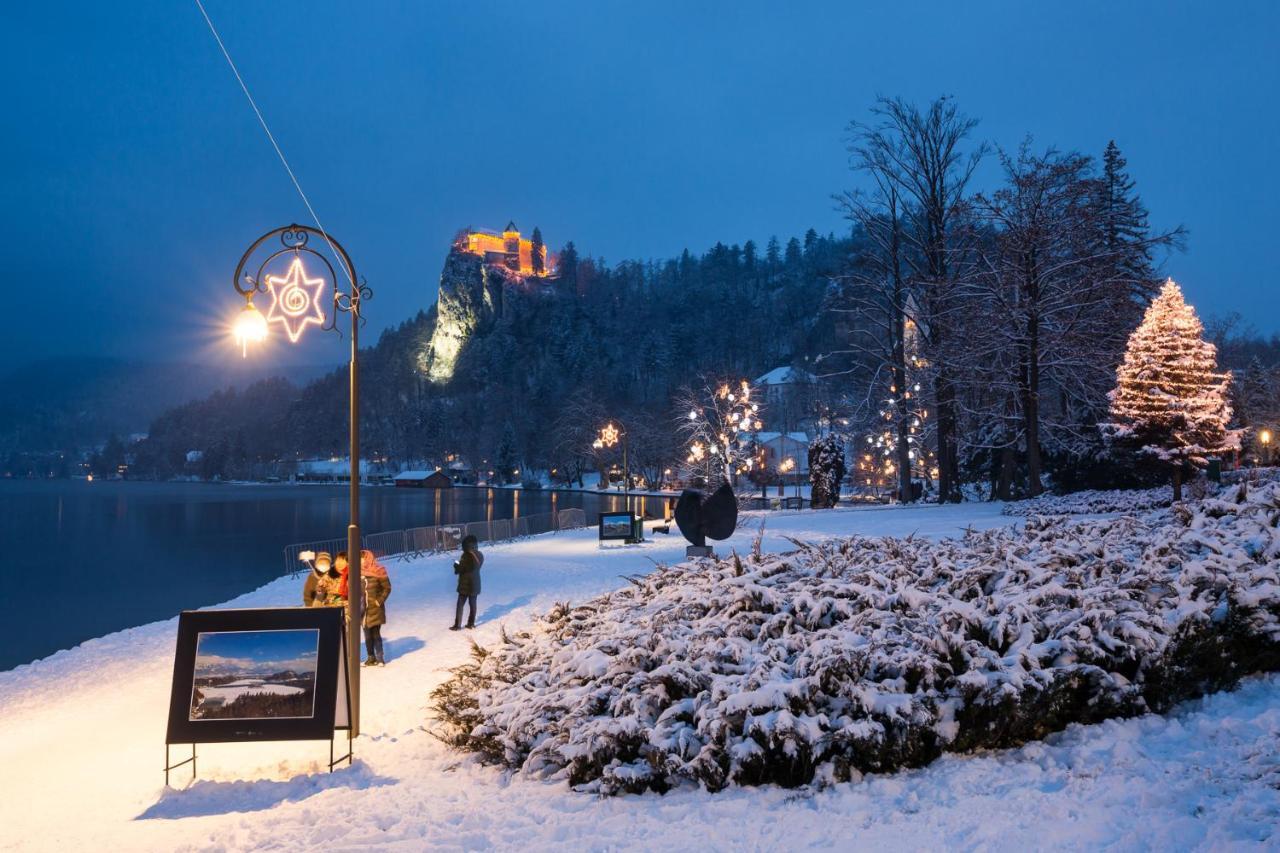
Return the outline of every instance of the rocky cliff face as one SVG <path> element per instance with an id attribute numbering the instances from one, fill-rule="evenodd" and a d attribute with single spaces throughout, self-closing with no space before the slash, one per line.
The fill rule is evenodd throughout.
<path id="1" fill-rule="evenodd" d="M 435 326 L 430 343 L 420 357 L 419 367 L 433 383 L 442 384 L 452 377 L 459 355 L 468 339 L 488 325 L 501 314 L 503 286 L 506 278 L 501 271 L 485 264 L 479 256 L 454 250 L 447 257 L 440 279 Z"/>

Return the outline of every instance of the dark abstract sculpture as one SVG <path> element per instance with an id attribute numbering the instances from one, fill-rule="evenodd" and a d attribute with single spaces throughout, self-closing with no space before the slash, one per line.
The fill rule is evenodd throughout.
<path id="1" fill-rule="evenodd" d="M 731 536 L 736 527 L 738 510 L 736 497 L 731 487 L 727 483 L 722 485 L 705 501 L 700 491 L 685 489 L 676 503 L 674 516 L 680 531 L 691 544 L 687 551 L 687 556 L 711 556 L 711 550 L 706 544 L 706 539 L 723 540 Z"/>

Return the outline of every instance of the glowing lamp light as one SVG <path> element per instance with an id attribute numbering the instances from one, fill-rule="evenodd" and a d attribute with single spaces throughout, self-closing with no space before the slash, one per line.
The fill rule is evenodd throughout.
<path id="1" fill-rule="evenodd" d="M 1267 429 L 1260 430 L 1259 436 L 1260 442 L 1264 445 L 1269 445 L 1272 439 L 1272 435 L 1271 431 Z"/>
<path id="2" fill-rule="evenodd" d="M 691 410 L 688 416 L 691 421 L 697 420 L 698 414 L 696 410 Z"/>
<path id="3" fill-rule="evenodd" d="M 247 348 L 250 343 L 260 343 L 267 338 L 268 330 L 267 321 L 249 299 L 233 325 L 233 334 L 236 342 L 242 350 L 242 357 L 247 357 Z"/>
<path id="4" fill-rule="evenodd" d="M 266 277 L 266 285 L 272 301 L 266 316 L 267 321 L 280 323 L 284 328 L 291 342 L 296 344 L 308 324 L 322 325 L 326 318 L 320 302 L 325 283 L 323 278 L 309 278 L 304 269 L 301 258 L 294 258 L 285 276 L 270 275 Z"/>

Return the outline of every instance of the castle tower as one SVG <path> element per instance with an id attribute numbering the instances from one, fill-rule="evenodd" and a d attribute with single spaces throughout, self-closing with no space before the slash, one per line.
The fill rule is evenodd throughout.
<path id="1" fill-rule="evenodd" d="M 510 269 L 517 272 L 521 271 L 520 254 L 520 233 L 513 221 L 509 221 L 503 233 L 505 260 L 505 265 Z"/>

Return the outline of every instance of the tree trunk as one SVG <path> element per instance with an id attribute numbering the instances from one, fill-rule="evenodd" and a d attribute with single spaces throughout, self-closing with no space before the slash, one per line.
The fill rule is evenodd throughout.
<path id="1" fill-rule="evenodd" d="M 954 411 L 955 391 L 943 369 L 939 368 L 938 376 L 935 381 L 935 391 L 937 411 L 937 452 L 939 472 L 939 503 L 960 502 L 958 455 L 955 436 L 956 422 Z"/>
<path id="2" fill-rule="evenodd" d="M 897 491 L 900 503 L 910 503 L 913 498 L 911 483 L 911 466 L 908 415 L 906 411 L 904 394 L 905 390 L 906 374 L 902 356 L 902 348 L 900 344 L 894 354 L 895 360 L 892 371 L 894 393 L 896 401 L 896 447 L 895 451 L 898 483 Z"/>
<path id="3" fill-rule="evenodd" d="M 1000 456 L 999 475 L 997 495 L 1000 500 L 1005 501 L 1012 500 L 1012 485 L 1015 468 L 1015 454 L 1013 442 L 1007 438 L 999 452 Z"/>
<path id="4" fill-rule="evenodd" d="M 901 268 L 901 249 L 896 194 L 891 196 L 890 209 L 893 220 L 891 239 L 891 248 L 893 268 L 893 306 L 895 312 L 893 330 L 893 383 L 898 404 L 896 408 L 897 420 L 896 448 L 899 502 L 904 504 L 912 502 L 914 498 L 912 486 L 908 412 L 905 403 L 907 377 L 906 366 L 906 311 Z"/>
<path id="5" fill-rule="evenodd" d="M 1177 503 L 1182 501 L 1182 467 L 1179 462 L 1173 469 L 1172 477 L 1173 495 L 1173 502 Z"/>
<path id="6" fill-rule="evenodd" d="M 1025 434 L 1028 487 L 1028 495 L 1033 497 L 1042 493 L 1041 476 L 1042 466 L 1039 436 L 1039 399 L 1038 322 L 1033 316 L 1029 321 L 1029 340 L 1027 352 L 1025 381 L 1023 391 L 1024 430 Z"/>

